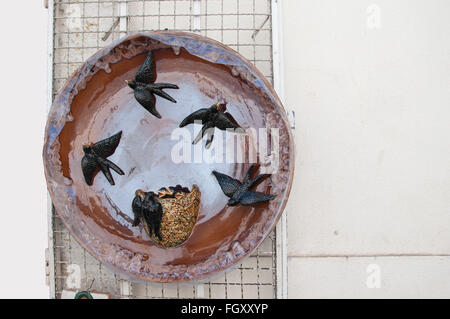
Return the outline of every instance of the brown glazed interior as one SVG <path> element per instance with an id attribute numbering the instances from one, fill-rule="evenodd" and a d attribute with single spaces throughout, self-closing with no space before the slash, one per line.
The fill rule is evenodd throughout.
<path id="1" fill-rule="evenodd" d="M 200 279 L 230 267 L 252 252 L 273 229 L 285 206 L 293 177 L 294 152 L 291 135 L 282 105 L 273 90 L 261 74 L 239 54 L 215 41 L 192 34 L 171 32 L 157 32 L 130 36 L 97 53 L 72 75 L 54 101 L 47 124 L 44 151 L 45 170 L 49 192 L 57 212 L 69 230 L 92 255 L 129 278 L 138 278 L 159 282 L 183 281 Z M 226 207 L 227 199 L 211 172 L 216 170 L 242 180 L 250 164 L 246 163 L 173 163 L 170 150 L 179 142 L 171 139 L 172 132 L 187 115 L 200 108 L 207 107 L 219 101 L 228 102 L 227 109 L 243 128 L 279 128 L 279 170 L 258 186 L 257 191 L 276 193 L 277 197 L 269 203 L 252 207 Z M 191 235 L 181 246 L 164 248 L 153 243 L 141 227 L 132 227 L 131 203 L 136 189 L 156 190 L 164 186 L 177 184 L 191 188 L 197 183 L 202 194 L 200 213 Z M 125 81 L 132 79 L 150 49 L 154 50 L 157 77 L 155 82 L 167 82 L 177 84 L 180 90 L 165 90 L 177 100 L 176 105 L 157 96 L 156 107 L 163 119 L 157 119 L 138 104 Z M 121 142 L 110 159 L 125 171 L 124 177 L 113 173 L 116 185 L 112 187 L 101 173 L 96 175 L 93 186 L 88 187 L 84 181 L 80 164 L 83 155 L 82 144 L 101 140 L 116 133 L 123 130 Z M 236 146 L 245 153 L 256 148 L 252 140 L 245 143 L 240 140 Z M 193 137 L 194 125 L 188 127 Z"/>

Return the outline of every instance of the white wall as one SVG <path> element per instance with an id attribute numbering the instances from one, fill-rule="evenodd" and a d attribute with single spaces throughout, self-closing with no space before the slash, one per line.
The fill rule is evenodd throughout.
<path id="1" fill-rule="evenodd" d="M 429 294 L 450 297 L 450 239 L 450 1 L 423 1 L 389 0 L 371 1 L 351 0 L 337 1 L 283 0 L 283 16 L 285 107 L 296 111 L 296 176 L 288 208 L 289 297 L 335 297 L 350 295 L 367 297 L 392 296 L 424 297 Z M 381 267 L 381 289 L 367 289 L 367 265 L 375 263 Z M 431 268 L 442 276 L 423 276 Z M 355 256 L 353 259 L 337 258 L 341 256 Z M 436 254 L 443 257 L 423 257 Z"/>
<path id="2" fill-rule="evenodd" d="M 47 11 L 43 6 L 43 1 L 29 0 L 3 2 L 2 18 L 0 20 L 0 30 L 2 43 L 0 85 L 1 89 L 0 128 L 1 147 L 0 166 L 0 197 L 1 201 L 0 242 L 1 251 L 0 274 L 0 298 L 48 298 L 49 293 L 45 283 L 44 252 L 47 245 L 47 194 L 43 170 L 42 151 L 47 104 L 46 97 L 47 62 L 46 58 L 47 28 Z"/>

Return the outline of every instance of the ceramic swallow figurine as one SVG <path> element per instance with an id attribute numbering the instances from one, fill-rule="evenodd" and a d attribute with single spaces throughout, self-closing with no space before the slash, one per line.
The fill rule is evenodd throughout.
<path id="1" fill-rule="evenodd" d="M 251 177 L 256 166 L 253 164 L 249 169 L 242 183 L 239 181 L 231 177 L 216 171 L 212 172 L 216 178 L 222 190 L 226 196 L 230 198 L 228 202 L 228 206 L 238 206 L 236 205 L 250 206 L 269 201 L 276 197 L 276 194 L 266 194 L 259 192 L 251 191 L 251 189 L 257 186 L 263 179 L 267 178 L 271 174 L 261 174 L 251 179 Z"/>
<path id="2" fill-rule="evenodd" d="M 208 108 L 202 108 L 197 111 L 192 113 L 183 120 L 179 126 L 180 128 L 193 123 L 200 120 L 203 125 L 201 132 L 197 136 L 194 140 L 192 144 L 196 144 L 200 140 L 201 140 L 206 132 L 208 136 L 206 143 L 206 148 L 209 148 L 213 140 L 214 136 L 214 128 L 217 128 L 221 130 L 232 129 L 240 133 L 245 131 L 239 126 L 231 115 L 231 114 L 226 112 L 226 103 L 217 103 Z"/>
<path id="3" fill-rule="evenodd" d="M 161 118 L 161 116 L 155 107 L 155 99 L 154 94 L 166 99 L 174 103 L 177 101 L 161 89 L 176 89 L 180 88 L 176 85 L 168 83 L 154 83 L 155 78 L 154 69 L 154 63 L 152 51 L 149 52 L 144 62 L 137 72 L 134 80 L 126 81 L 129 87 L 133 89 L 135 98 L 145 109 L 158 118 Z"/>
<path id="4" fill-rule="evenodd" d="M 108 138 L 98 142 L 83 145 L 83 150 L 85 154 L 81 162 L 81 166 L 86 183 L 90 186 L 92 185 L 94 177 L 99 170 L 101 170 L 110 184 L 115 186 L 115 183 L 110 170 L 111 169 L 120 175 L 124 175 L 124 172 L 115 164 L 106 158 L 114 153 L 121 139 L 122 131 L 121 131 L 116 134 Z"/>
<path id="5" fill-rule="evenodd" d="M 133 226 L 138 226 L 141 222 L 149 236 L 155 235 L 161 241 L 160 226 L 161 222 L 162 214 L 163 213 L 161 204 L 158 200 L 156 194 L 152 192 L 145 192 L 141 190 L 137 190 L 135 194 L 136 195 L 132 203 L 132 209 L 134 216 Z"/>
<path id="6" fill-rule="evenodd" d="M 200 200 L 201 194 L 198 186 L 193 185 L 192 190 L 178 185 L 174 187 L 162 187 L 157 193 L 151 192 L 147 193 L 141 190 L 136 191 L 136 196 L 133 201 L 132 208 L 134 215 L 133 227 L 142 224 L 146 232 L 155 243 L 164 247 L 172 247 L 180 245 L 188 239 L 195 225 L 198 215 L 200 207 Z"/>
<path id="7" fill-rule="evenodd" d="M 182 198 L 180 197 L 184 194 L 182 193 L 189 193 L 189 189 L 178 184 L 174 187 L 172 186 L 168 187 L 164 187 L 159 190 L 158 191 L 158 197 L 161 198 Z"/>

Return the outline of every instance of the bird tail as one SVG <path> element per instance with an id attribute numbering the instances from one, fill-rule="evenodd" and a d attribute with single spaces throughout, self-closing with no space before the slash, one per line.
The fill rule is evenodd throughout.
<path id="1" fill-rule="evenodd" d="M 99 163 L 100 165 L 101 170 L 110 184 L 113 185 L 115 185 L 115 183 L 111 173 L 110 169 L 108 165 L 104 163 Z"/>
<path id="2" fill-rule="evenodd" d="M 106 163 L 106 165 L 112 169 L 117 173 L 120 175 L 124 175 L 125 173 L 115 164 L 107 159 L 105 159 Z"/>
<path id="3" fill-rule="evenodd" d="M 259 175 L 250 181 L 250 185 L 249 188 L 251 188 L 255 187 L 265 179 L 271 175 L 272 174 L 261 174 Z"/>
<path id="4" fill-rule="evenodd" d="M 177 103 L 175 99 L 170 96 L 170 95 L 163 91 L 161 90 L 163 89 L 152 89 L 152 92 L 157 95 L 170 101 L 174 103 Z"/>

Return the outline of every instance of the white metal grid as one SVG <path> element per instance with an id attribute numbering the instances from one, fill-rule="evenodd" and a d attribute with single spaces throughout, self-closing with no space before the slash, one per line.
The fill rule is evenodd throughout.
<path id="1" fill-rule="evenodd" d="M 55 0 L 52 7 L 53 11 L 53 95 L 59 90 L 69 75 L 79 67 L 81 63 L 101 48 L 129 33 L 164 29 L 195 32 L 217 40 L 233 48 L 249 60 L 272 82 L 271 0 L 89 0 Z M 109 293 L 113 298 L 274 298 L 276 294 L 276 245 L 275 232 L 270 235 L 251 256 L 236 268 L 200 283 L 167 284 L 133 283 L 121 279 L 94 258 L 76 242 L 64 226 L 58 216 L 52 211 L 51 225 L 52 230 L 54 289 L 54 297 L 60 298 L 63 289 L 73 288 L 82 290 L 90 288 L 94 291 Z M 79 274 L 80 282 L 76 281 Z"/>

